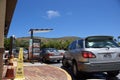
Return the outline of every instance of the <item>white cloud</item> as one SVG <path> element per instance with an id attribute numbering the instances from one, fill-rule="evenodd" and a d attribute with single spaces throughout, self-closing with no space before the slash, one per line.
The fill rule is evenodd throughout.
<path id="1" fill-rule="evenodd" d="M 49 10 L 45 13 L 47 13 L 47 17 L 50 19 L 55 17 L 59 17 L 60 15 L 61 14 L 57 11 L 51 10 Z"/>

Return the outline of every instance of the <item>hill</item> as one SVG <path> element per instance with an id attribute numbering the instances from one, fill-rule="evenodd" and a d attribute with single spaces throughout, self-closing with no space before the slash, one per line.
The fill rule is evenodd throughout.
<path id="1" fill-rule="evenodd" d="M 67 36 L 65 37 L 55 38 L 51 38 L 39 37 L 33 37 L 36 39 L 41 39 L 42 42 L 51 41 L 55 41 L 53 40 L 60 41 L 64 41 L 69 40 L 74 41 L 72 40 L 80 39 L 80 37 L 72 36 Z M 16 39 L 19 41 L 24 40 L 26 41 L 29 41 L 30 37 L 21 37 Z"/>
<path id="2" fill-rule="evenodd" d="M 80 37 L 72 36 L 68 36 L 64 37 L 56 38 L 52 38 L 38 37 L 33 37 L 36 39 L 40 39 L 41 41 L 40 45 L 42 47 L 40 48 L 53 47 L 57 49 L 63 49 L 67 50 L 69 44 L 73 41 L 77 39 L 82 39 Z M 22 47 L 26 48 L 27 49 L 29 45 L 29 43 L 30 37 L 20 37 L 22 38 L 17 38 L 16 41 L 16 45 Z"/>

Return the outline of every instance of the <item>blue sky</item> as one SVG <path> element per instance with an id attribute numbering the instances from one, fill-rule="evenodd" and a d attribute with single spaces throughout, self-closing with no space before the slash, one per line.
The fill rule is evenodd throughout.
<path id="1" fill-rule="evenodd" d="M 35 29 L 48 28 L 52 28 L 53 30 L 53 31 L 45 33 L 35 33 L 34 36 L 46 37 L 51 38 L 55 38 L 67 36 L 73 36 L 84 37 L 92 35 L 110 35 L 116 37 L 120 35 L 120 0 L 18 0 L 14 14 L 10 28 L 8 35 L 8 37 L 12 35 L 14 35 L 17 37 L 24 37 L 29 36 L 31 35 L 27 32 L 32 28 Z"/>

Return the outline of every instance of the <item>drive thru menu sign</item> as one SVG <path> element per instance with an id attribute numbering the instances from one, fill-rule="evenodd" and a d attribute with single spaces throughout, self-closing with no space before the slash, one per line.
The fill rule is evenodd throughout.
<path id="1" fill-rule="evenodd" d="M 33 55 L 34 59 L 38 59 L 39 58 L 40 50 L 40 39 L 33 39 Z"/>
<path id="2" fill-rule="evenodd" d="M 40 49 L 40 44 L 41 40 L 39 39 L 30 39 L 29 42 L 29 59 L 36 59 L 34 60 L 39 59 Z"/>

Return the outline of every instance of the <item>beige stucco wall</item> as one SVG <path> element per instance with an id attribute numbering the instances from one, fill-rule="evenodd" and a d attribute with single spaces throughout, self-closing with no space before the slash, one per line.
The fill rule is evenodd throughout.
<path id="1" fill-rule="evenodd" d="M 3 41 L 4 43 L 4 38 L 3 40 L 4 36 L 4 32 L 5 22 L 5 14 L 6 10 L 5 12 L 6 8 L 6 0 L 0 0 L 0 47 L 3 47 L 4 45 Z"/>
<path id="2" fill-rule="evenodd" d="M 4 30 L 5 24 L 5 20 L 6 6 L 6 0 L 0 0 L 0 49 L 4 49 Z M 0 51 L 0 80 L 2 80 L 2 76 L 3 68 L 3 53 L 4 52 Z"/>

